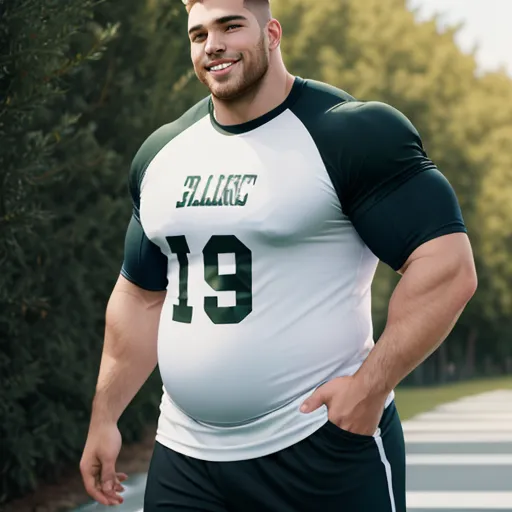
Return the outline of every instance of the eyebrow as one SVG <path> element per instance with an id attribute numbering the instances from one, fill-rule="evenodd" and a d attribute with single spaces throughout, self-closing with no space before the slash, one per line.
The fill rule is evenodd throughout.
<path id="1" fill-rule="evenodd" d="M 222 25 L 232 21 L 248 21 L 248 20 L 245 16 L 239 15 L 227 15 L 229 16 L 224 16 L 216 19 L 214 22 L 215 25 Z M 200 24 L 194 26 L 189 29 L 188 33 L 191 34 L 194 32 L 204 29 L 204 26 Z"/>

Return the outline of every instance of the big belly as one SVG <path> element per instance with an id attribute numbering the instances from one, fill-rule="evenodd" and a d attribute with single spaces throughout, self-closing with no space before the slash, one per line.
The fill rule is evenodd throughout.
<path id="1" fill-rule="evenodd" d="M 301 390 L 292 390 L 286 381 L 291 376 L 279 370 L 272 358 L 270 347 L 256 349 L 252 343 L 250 347 L 243 339 L 215 344 L 215 340 L 207 339 L 186 340 L 189 348 L 185 350 L 181 347 L 173 346 L 173 341 L 168 345 L 161 339 L 159 353 L 160 369 L 164 386 L 171 399 L 184 413 L 197 420 L 205 423 L 223 425 L 234 425 L 244 423 L 267 413 L 283 404 L 296 392 Z"/>
<path id="2" fill-rule="evenodd" d="M 208 319 L 203 322 L 199 319 L 194 320 L 194 325 L 163 320 L 160 330 L 158 350 L 160 372 L 164 386 L 172 401 L 186 414 L 198 421 L 215 425 L 232 426 L 252 421 L 294 400 L 328 379 L 341 374 L 360 360 L 365 349 L 365 340 L 361 339 L 353 321 L 343 323 L 343 329 L 340 329 L 340 318 L 323 318 L 323 323 L 312 317 L 292 318 L 287 317 L 285 325 L 279 321 L 263 322 L 249 318 L 237 325 L 212 325 Z"/>

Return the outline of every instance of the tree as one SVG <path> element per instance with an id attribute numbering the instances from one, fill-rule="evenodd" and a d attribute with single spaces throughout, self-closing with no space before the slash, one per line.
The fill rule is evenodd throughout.
<path id="1" fill-rule="evenodd" d="M 309 0 L 283 0 L 274 7 L 274 15 L 282 21 L 285 35 L 282 47 L 287 66 L 296 74 L 328 82 L 363 100 L 377 100 L 391 104 L 408 116 L 420 132 L 426 151 L 449 180 L 457 193 L 473 245 L 480 279 L 479 289 L 448 340 L 419 370 L 419 374 L 428 372 L 434 380 L 443 379 L 447 362 L 456 361 L 462 376 L 479 370 L 477 362 L 482 360 L 481 352 L 494 353 L 494 343 L 481 339 L 491 323 L 496 333 L 496 312 L 502 312 L 498 324 L 510 325 L 504 316 L 506 310 L 510 316 L 511 290 L 510 260 L 506 249 L 510 230 L 508 198 L 511 194 L 507 173 L 510 168 L 506 148 L 510 143 L 510 108 L 511 82 L 509 78 L 483 77 L 477 74 L 474 56 L 463 54 L 455 44 L 455 36 L 460 27 L 456 26 L 440 30 L 436 18 L 420 23 L 408 9 L 406 0 L 392 0 L 384 4 L 378 0 L 359 1 L 353 0 L 326 3 Z M 387 302 L 398 278 L 380 264 L 373 288 L 375 333 L 378 338 L 386 320 Z M 421 375 L 416 381 L 423 382 Z"/>
<path id="2" fill-rule="evenodd" d="M 17 0 L 4 13 L 0 36 L 8 52 L 1 56 L 3 73 L 0 80 L 3 96 L 0 113 L 2 145 L 1 159 L 0 240 L 0 317 L 2 393 L 1 435 L 6 447 L 0 465 L 3 477 L 0 501 L 11 499 L 35 487 L 39 479 L 53 479 L 70 464 L 76 466 L 84 445 L 102 345 L 105 306 L 121 265 L 124 236 L 131 209 L 127 183 L 130 162 L 143 140 L 160 124 L 172 121 L 198 91 L 190 86 L 187 38 L 154 37 L 153 32 L 172 34 L 185 33 L 185 10 L 169 0 L 154 2 L 97 3 L 90 0 L 71 0 L 64 5 L 56 0 Z M 145 425 L 156 418 L 161 386 L 157 374 L 125 414 L 120 425 L 126 443 L 139 438 Z"/>
<path id="3" fill-rule="evenodd" d="M 54 184 L 56 170 L 70 165 L 70 154 L 62 150 L 78 138 L 87 136 L 87 129 L 77 125 L 77 111 L 67 111 L 61 108 L 66 79 L 81 69 L 89 61 L 98 58 L 112 33 L 107 30 L 97 32 L 94 43 L 85 54 L 74 54 L 72 41 L 76 34 L 85 30 L 93 15 L 93 2 L 89 0 L 74 0 L 62 5 L 54 1 L 21 0 L 11 2 L 3 9 L 0 33 L 2 53 L 0 57 L 0 137 L 2 141 L 0 156 L 0 258 L 3 266 L 0 275 L 0 337 L 2 344 L 0 371 L 2 375 L 0 435 L 6 447 L 0 465 L 3 477 L 0 492 L 0 501 L 13 493 L 35 486 L 35 467 L 40 473 L 50 469 L 60 455 L 54 444 L 39 443 L 59 420 L 57 408 L 45 409 L 43 396 L 54 391 L 55 379 L 51 378 L 55 361 L 50 356 L 56 345 L 40 343 L 56 334 L 46 320 L 52 304 L 47 292 L 48 277 L 44 273 L 44 263 L 51 255 L 47 229 L 54 219 L 52 210 L 45 207 L 44 193 Z M 50 277 L 58 280 L 58 274 Z"/>

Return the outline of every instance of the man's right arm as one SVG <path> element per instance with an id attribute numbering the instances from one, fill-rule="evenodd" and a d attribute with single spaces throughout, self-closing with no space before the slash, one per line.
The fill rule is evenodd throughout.
<path id="1" fill-rule="evenodd" d="M 91 424 L 109 422 L 116 423 L 123 412 L 157 365 L 157 336 L 160 315 L 166 291 L 150 291 L 141 288 L 120 275 L 109 300 L 106 312 L 106 324 L 104 345 L 92 411 Z"/>
<path id="2" fill-rule="evenodd" d="M 159 321 L 166 293 L 167 279 L 167 257 L 147 238 L 141 225 L 136 205 L 127 232 L 125 242 L 125 254 L 122 270 L 107 305 L 104 343 L 88 435 L 80 466 L 86 490 L 96 500 L 105 505 L 122 504 L 122 497 L 118 494 L 122 489 L 120 484 L 127 476 L 116 472 L 115 466 L 122 442 L 117 423 L 123 412 L 155 368 L 157 361 L 157 342 Z"/>
<path id="3" fill-rule="evenodd" d="M 141 224 L 136 204 L 125 237 L 124 259 L 121 272 L 107 305 L 104 345 L 92 411 L 91 424 L 98 421 L 117 423 L 122 413 L 157 365 L 157 337 L 160 316 L 166 293 L 167 279 L 167 258 L 156 245 L 148 239 Z"/>

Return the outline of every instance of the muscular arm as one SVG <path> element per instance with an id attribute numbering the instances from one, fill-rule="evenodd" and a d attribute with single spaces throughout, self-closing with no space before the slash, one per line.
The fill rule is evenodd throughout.
<path id="1" fill-rule="evenodd" d="M 160 315 L 166 291 L 151 291 L 145 290 L 132 283 L 121 275 L 114 288 L 107 306 L 106 319 L 105 340 L 93 405 L 91 423 L 102 422 L 117 422 L 123 412 L 155 368 L 157 361 L 157 334 Z"/>
<path id="2" fill-rule="evenodd" d="M 408 119 L 393 107 L 377 102 L 349 103 L 332 112 L 333 121 L 339 121 L 338 133 L 340 137 L 337 172 L 333 181 L 343 210 L 366 246 L 378 259 L 402 275 L 388 305 L 388 317 L 384 332 L 357 372 L 353 376 L 336 378 L 320 387 L 303 405 L 302 412 L 311 412 L 323 404 L 327 405 L 330 419 L 342 428 L 360 434 L 373 435 L 382 415 L 382 411 L 391 390 L 438 347 L 450 332 L 476 288 L 476 273 L 466 228 L 456 194 L 450 183 L 426 154 L 419 133 Z M 336 134 L 335 125 L 331 131 Z"/>
<path id="3" fill-rule="evenodd" d="M 358 373 L 371 391 L 387 393 L 434 351 L 448 335 L 476 288 L 476 274 L 471 247 L 456 194 L 450 183 L 425 153 L 419 133 L 405 116 L 392 107 L 377 103 L 369 103 L 351 111 L 354 134 L 352 160 L 345 162 L 349 171 L 340 191 L 344 207 L 360 236 L 377 257 L 402 275 L 389 303 L 387 323 L 384 332 Z"/>
<path id="4" fill-rule="evenodd" d="M 467 236 L 463 233 L 455 233 L 437 238 L 422 245 L 412 253 L 400 271 L 403 276 L 396 287 L 389 303 L 387 324 L 377 344 L 359 370 L 356 375 L 370 394 L 379 394 L 386 395 L 405 377 L 439 347 L 454 326 L 465 306 L 476 290 L 477 282 L 471 247 Z"/>
<path id="5" fill-rule="evenodd" d="M 157 336 L 160 316 L 166 293 L 167 277 L 167 258 L 156 245 L 149 240 L 145 233 L 140 220 L 140 183 L 142 173 L 153 143 L 149 140 L 138 152 L 133 162 L 130 174 L 130 189 L 133 205 L 133 209 L 125 237 L 124 258 L 120 276 L 114 288 L 107 306 L 104 345 L 95 395 L 93 402 L 91 425 L 98 421 L 116 423 L 125 409 L 153 371 L 157 363 Z"/>
<path id="6" fill-rule="evenodd" d="M 116 461 L 122 446 L 122 439 L 117 423 L 123 412 L 155 368 L 157 361 L 157 338 L 159 323 L 167 286 L 167 259 L 158 246 L 147 237 L 140 219 L 140 184 L 149 161 L 165 141 L 161 133 L 155 137 L 150 137 L 137 153 L 130 169 L 129 186 L 132 199 L 132 215 L 126 232 L 124 258 L 120 275 L 112 292 L 107 306 L 104 345 L 93 403 L 89 430 L 80 465 L 80 469 L 86 490 L 93 499 L 105 505 L 117 505 L 123 502 L 121 484 L 128 475 L 116 472 Z"/>
<path id="7" fill-rule="evenodd" d="M 165 282 L 166 258 L 146 239 L 139 222 L 134 218 L 130 223 L 126 238 L 123 268 L 107 305 L 105 339 L 87 439 L 80 464 L 80 468 L 86 489 L 93 499 L 105 505 L 115 505 L 123 502 L 119 494 L 122 490 L 121 482 L 127 478 L 126 474 L 116 472 L 115 466 L 122 442 L 117 423 L 122 413 L 154 369 L 157 362 L 157 337 L 160 315 L 165 296 Z"/>

